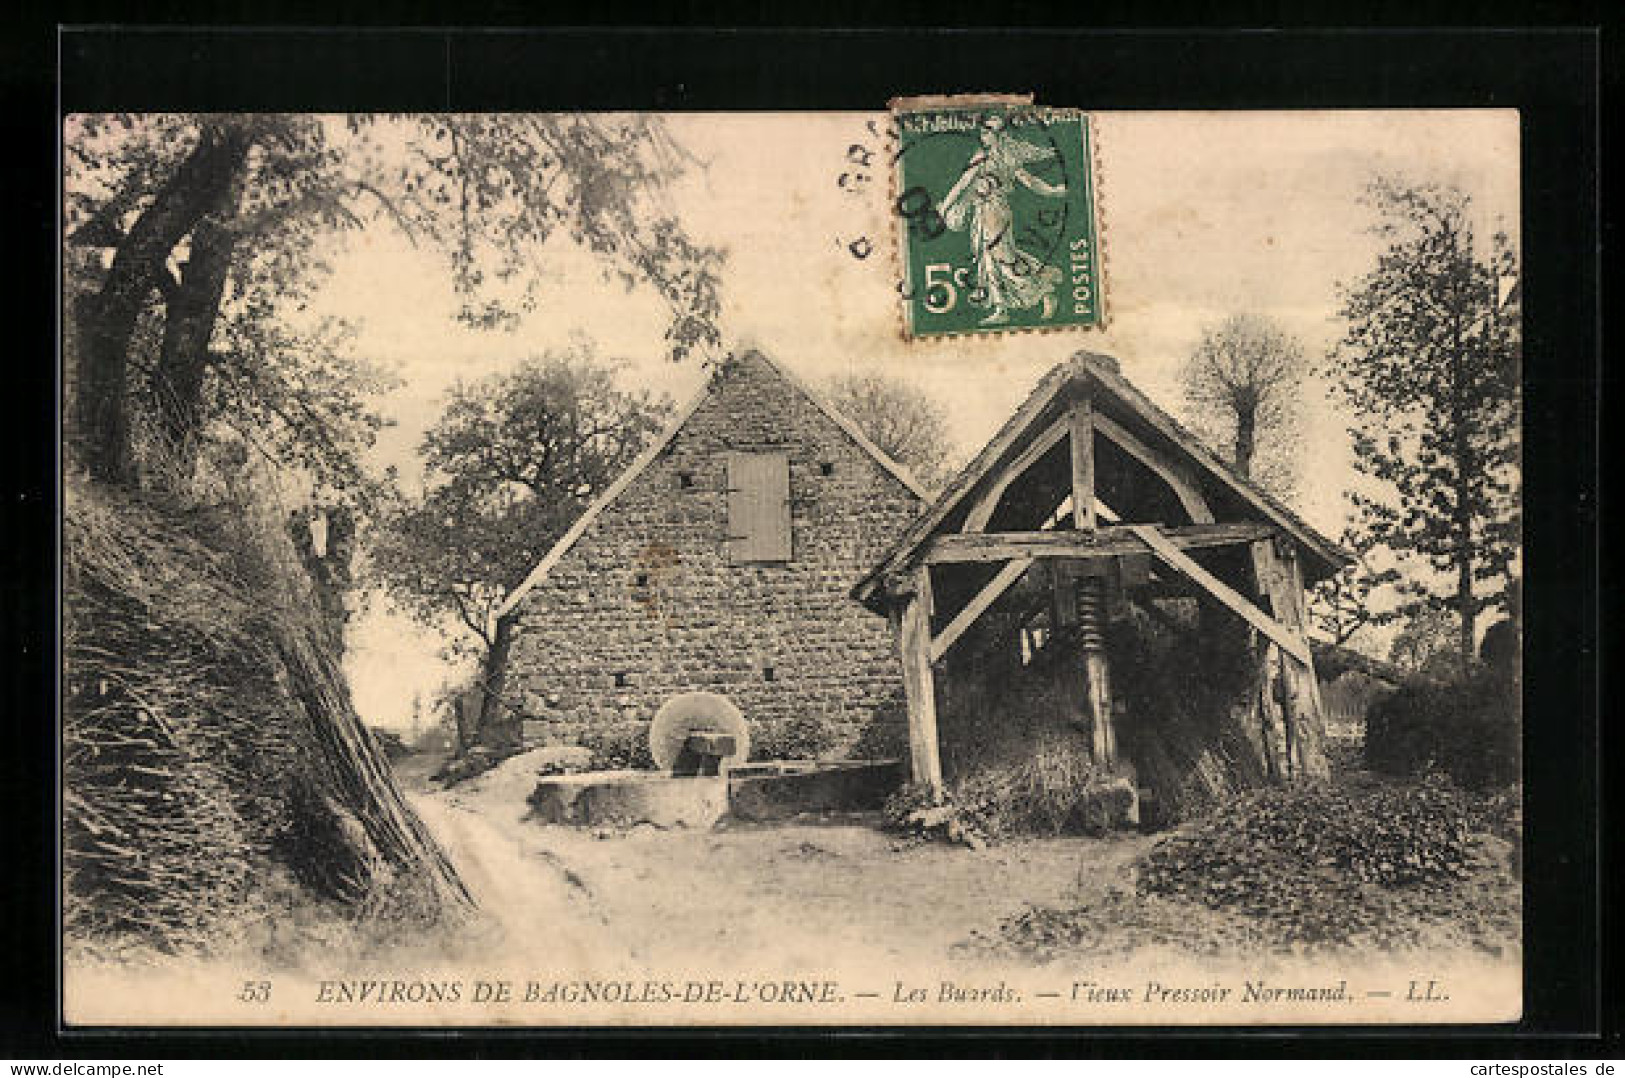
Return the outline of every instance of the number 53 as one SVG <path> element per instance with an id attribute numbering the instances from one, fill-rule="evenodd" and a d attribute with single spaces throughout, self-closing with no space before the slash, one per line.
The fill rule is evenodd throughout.
<path id="1" fill-rule="evenodd" d="M 236 997 L 240 1002 L 251 1003 L 262 1003 L 270 1001 L 271 983 L 267 981 L 248 981 L 243 983 L 243 987 Z"/>

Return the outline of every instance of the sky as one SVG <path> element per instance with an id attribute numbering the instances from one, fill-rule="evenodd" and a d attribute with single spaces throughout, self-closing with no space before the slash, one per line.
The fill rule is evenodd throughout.
<path id="1" fill-rule="evenodd" d="M 977 451 L 1049 368 L 1081 349 L 1114 355 L 1126 377 L 1175 415 L 1183 414 L 1176 371 L 1208 326 L 1243 310 L 1271 316 L 1300 338 L 1311 358 L 1323 358 L 1341 334 L 1339 287 L 1369 271 L 1381 246 L 1360 194 L 1377 174 L 1458 185 L 1472 196 L 1481 236 L 1499 227 L 1517 235 L 1518 114 L 1504 111 L 1096 113 L 1098 188 L 1104 226 L 1107 329 L 905 342 L 895 292 L 898 274 L 885 174 L 855 195 L 838 184 L 853 144 L 881 150 L 884 113 L 674 114 L 666 122 L 697 163 L 663 196 L 694 239 L 723 248 L 723 351 L 756 346 L 808 380 L 872 369 L 913 382 L 943 404 L 961 461 Z M 601 262 L 559 237 L 537 254 L 543 304 L 511 332 L 481 332 L 458 327 L 449 274 L 441 257 L 385 226 L 351 234 L 310 314 L 341 316 L 359 326 L 355 352 L 395 370 L 402 384 L 379 403 L 395 424 L 381 436 L 372 461 L 418 475 L 417 445 L 454 384 L 507 369 L 527 356 L 589 340 L 603 356 L 624 358 L 627 382 L 687 399 L 705 379 L 701 363 L 673 364 L 663 358 L 666 309 L 652 291 L 606 280 Z M 440 637 L 375 604 L 353 623 L 347 662 L 359 709 L 370 724 L 408 728 L 414 696 L 427 702 L 454 671 L 439 659 Z M 1355 482 L 1342 417 L 1317 379 L 1307 386 L 1299 511 L 1313 524 L 1335 537 L 1344 520 L 1343 491 Z M 855 259 L 848 247 L 863 236 L 874 246 L 868 259 Z"/>

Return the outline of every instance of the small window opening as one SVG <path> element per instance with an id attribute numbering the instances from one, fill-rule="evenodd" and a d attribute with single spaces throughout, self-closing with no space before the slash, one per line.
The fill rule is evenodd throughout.
<path id="1" fill-rule="evenodd" d="M 762 674 L 764 682 L 773 682 L 775 679 L 775 668 L 769 665 L 763 667 Z"/>
<path id="2" fill-rule="evenodd" d="M 694 473 L 689 471 L 683 471 L 678 473 L 678 481 L 680 488 L 687 489 L 694 487 L 695 483 Z"/>
<path id="3" fill-rule="evenodd" d="M 640 572 L 635 575 L 635 586 L 639 588 L 644 588 L 648 586 L 649 582 L 649 574 L 645 572 Z"/>
<path id="4" fill-rule="evenodd" d="M 835 463 L 826 461 L 819 464 L 819 470 L 821 475 L 825 477 L 833 476 L 835 469 Z"/>
<path id="5" fill-rule="evenodd" d="M 625 688 L 628 684 L 628 673 L 623 671 L 615 673 L 614 678 L 616 688 Z"/>

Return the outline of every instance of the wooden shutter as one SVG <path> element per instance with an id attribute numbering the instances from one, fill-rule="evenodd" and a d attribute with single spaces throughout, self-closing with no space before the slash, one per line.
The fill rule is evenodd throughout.
<path id="1" fill-rule="evenodd" d="M 728 485 L 728 524 L 727 547 L 731 563 L 782 562 L 791 559 L 791 529 L 789 495 L 789 468 L 787 454 L 730 452 L 727 459 Z"/>

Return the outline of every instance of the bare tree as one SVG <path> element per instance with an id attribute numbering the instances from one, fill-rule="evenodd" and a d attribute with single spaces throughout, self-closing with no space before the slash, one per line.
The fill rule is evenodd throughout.
<path id="1" fill-rule="evenodd" d="M 877 374 L 857 373 L 831 378 L 826 386 L 830 403 L 859 426 L 871 441 L 906 468 L 929 490 L 940 491 L 951 477 L 950 446 L 945 415 L 939 403 L 923 391 L 903 381 Z"/>
<path id="2" fill-rule="evenodd" d="M 1301 342 L 1268 317 L 1245 313 L 1231 316 L 1215 327 L 1209 327 L 1181 370 L 1181 380 L 1193 427 L 1210 443 L 1222 447 L 1235 471 L 1281 494 L 1289 494 L 1296 482 L 1296 469 L 1292 451 L 1296 443 L 1301 386 L 1309 366 Z"/>

